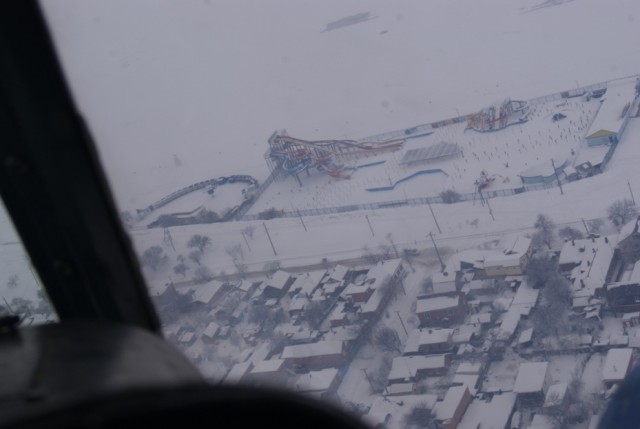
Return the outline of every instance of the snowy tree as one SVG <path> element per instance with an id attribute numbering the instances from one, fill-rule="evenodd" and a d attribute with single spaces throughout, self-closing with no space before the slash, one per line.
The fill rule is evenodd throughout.
<path id="1" fill-rule="evenodd" d="M 591 233 L 598 234 L 604 223 L 602 219 L 594 219 L 588 222 L 588 228 L 590 232 Z"/>
<path id="2" fill-rule="evenodd" d="M 188 258 L 194 262 L 198 265 L 202 264 L 201 263 L 201 254 L 198 250 L 194 250 L 190 252 L 189 251 Z"/>
<path id="3" fill-rule="evenodd" d="M 624 200 L 619 200 L 610 205 L 607 210 L 609 220 L 619 229 L 625 224 L 634 218 L 638 216 L 638 212 L 632 200 L 626 199 L 622 199 Z"/>
<path id="4" fill-rule="evenodd" d="M 186 277 L 186 273 L 189 269 L 189 268 L 185 263 L 181 262 L 174 266 L 173 269 L 176 274 L 180 274 L 184 277 Z"/>
<path id="5" fill-rule="evenodd" d="M 244 259 L 244 255 L 242 247 L 239 243 L 236 243 L 236 244 L 228 246 L 225 249 L 225 253 L 231 257 L 234 261 L 238 259 L 242 260 Z"/>
<path id="6" fill-rule="evenodd" d="M 140 258 L 142 264 L 150 267 L 154 271 L 156 271 L 168 262 L 168 257 L 164 253 L 163 249 L 159 246 L 153 246 L 144 251 L 144 252 Z"/>
<path id="7" fill-rule="evenodd" d="M 401 343 L 399 338 L 397 332 L 391 328 L 387 326 L 381 326 L 373 332 L 373 343 L 379 348 L 384 351 L 403 353 L 400 347 Z"/>
<path id="8" fill-rule="evenodd" d="M 322 321 L 326 316 L 328 309 L 329 302 L 325 300 L 323 301 L 313 301 L 308 304 L 304 309 L 301 315 L 304 320 L 308 323 L 310 327 L 314 329 L 318 327 Z"/>
<path id="9" fill-rule="evenodd" d="M 567 226 L 562 228 L 558 231 L 558 235 L 564 240 L 568 241 L 573 240 L 582 239 L 584 238 L 584 234 L 579 230 L 575 228 L 569 227 L 571 226 Z"/>
<path id="10" fill-rule="evenodd" d="M 418 404 L 412 407 L 410 411 L 404 417 L 404 422 L 406 427 L 410 427 L 418 429 L 435 429 L 436 425 L 435 424 L 434 417 L 431 411 L 427 406 L 426 402 L 425 404 Z"/>
<path id="11" fill-rule="evenodd" d="M 211 245 L 211 241 L 209 237 L 198 234 L 194 234 L 189 240 L 187 244 L 188 247 L 197 249 L 202 255 L 205 249 Z"/>
<path id="12" fill-rule="evenodd" d="M 564 304 L 568 309 L 572 301 L 572 296 L 569 282 L 563 277 L 556 273 L 547 279 L 542 290 L 542 293 L 548 303 L 553 302 L 560 304 Z"/>
<path id="13" fill-rule="evenodd" d="M 551 219 L 547 216 L 539 213 L 534 224 L 535 232 L 532 238 L 533 246 L 539 250 L 545 244 L 550 250 L 552 247 L 554 236 L 555 225 Z"/>
<path id="14" fill-rule="evenodd" d="M 391 370 L 392 364 L 392 356 L 385 355 L 382 359 L 379 367 L 376 369 L 367 373 L 367 377 L 369 382 L 372 393 L 378 393 L 382 392 L 385 388 L 388 382 L 388 376 Z"/>
<path id="15" fill-rule="evenodd" d="M 214 277 L 212 272 L 207 267 L 201 266 L 195 270 L 193 275 L 193 279 L 200 282 L 206 282 L 212 280 Z"/>
<path id="16" fill-rule="evenodd" d="M 544 286 L 549 279 L 557 274 L 557 262 L 547 258 L 532 258 L 529 262 L 526 272 L 528 284 L 535 288 L 540 288 Z"/>

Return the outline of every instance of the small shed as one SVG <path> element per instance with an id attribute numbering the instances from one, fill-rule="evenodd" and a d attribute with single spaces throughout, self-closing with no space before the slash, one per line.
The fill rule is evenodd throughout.
<path id="1" fill-rule="evenodd" d="M 620 384 L 631 370 L 633 363 L 632 348 L 621 348 L 619 349 L 610 349 L 607 354 L 602 372 L 602 381 L 609 387 L 615 384 Z"/>

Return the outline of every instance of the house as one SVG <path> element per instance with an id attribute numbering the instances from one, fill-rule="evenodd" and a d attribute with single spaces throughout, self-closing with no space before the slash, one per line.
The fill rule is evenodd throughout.
<path id="1" fill-rule="evenodd" d="M 608 83 L 606 95 L 601 99 L 601 104 L 596 116 L 588 130 L 585 138 L 588 146 L 609 145 L 615 145 L 621 138 L 628 122 L 631 109 L 637 98 L 635 79 L 628 79 L 615 82 Z"/>
<path id="2" fill-rule="evenodd" d="M 281 359 L 284 359 L 288 365 L 293 365 L 314 370 L 329 368 L 336 368 L 344 366 L 348 360 L 347 351 L 343 341 L 331 340 L 325 340 L 314 343 L 293 345 L 285 346 L 281 354 Z"/>
<path id="3" fill-rule="evenodd" d="M 228 384 L 236 384 L 248 382 L 250 378 L 249 375 L 253 367 L 253 362 L 241 362 L 234 365 L 227 374 L 224 378 L 223 383 Z"/>
<path id="4" fill-rule="evenodd" d="M 496 280 L 471 280 L 471 281 L 463 285 L 461 291 L 466 294 L 468 300 L 476 299 L 480 299 L 485 296 L 490 295 L 496 294 L 497 290 L 496 284 Z"/>
<path id="5" fill-rule="evenodd" d="M 297 277 L 290 287 L 289 292 L 291 296 L 298 294 L 309 297 L 313 295 L 314 291 L 319 287 L 326 273 L 323 269 L 318 271 L 313 271 L 301 274 Z"/>
<path id="6" fill-rule="evenodd" d="M 363 421 L 368 427 L 390 429 L 405 429 L 406 425 L 404 420 L 404 416 L 417 406 L 424 407 L 429 410 L 432 410 L 438 399 L 438 395 L 428 394 L 417 395 L 407 394 L 406 395 L 396 396 L 390 399 L 384 396 L 376 396 L 368 411 L 362 418 Z"/>
<path id="7" fill-rule="evenodd" d="M 450 273 L 446 271 L 436 273 L 431 276 L 432 282 L 432 293 L 435 295 L 450 294 L 454 294 L 457 292 L 456 277 L 456 273 Z"/>
<path id="8" fill-rule="evenodd" d="M 397 383 L 401 383 L 410 381 L 414 382 L 426 377 L 432 377 L 446 375 L 451 362 L 451 355 L 437 355 L 433 356 L 400 356 L 393 359 L 391 371 L 388 376 L 388 380 L 390 384 Z"/>
<path id="9" fill-rule="evenodd" d="M 520 364 L 513 390 L 518 396 L 518 401 L 521 406 L 528 407 L 542 404 L 544 400 L 551 381 L 551 376 L 548 370 L 549 362 L 525 362 Z"/>
<path id="10" fill-rule="evenodd" d="M 264 285 L 263 292 L 263 296 L 267 298 L 281 298 L 288 291 L 290 287 L 293 283 L 295 279 L 288 273 L 282 270 L 278 270 L 273 276 L 266 281 Z"/>
<path id="11" fill-rule="evenodd" d="M 625 224 L 618 235 L 617 252 L 617 256 L 624 256 L 619 259 L 625 259 L 631 262 L 637 262 L 637 257 L 640 257 L 640 233 L 639 229 L 640 225 L 640 216 Z M 631 259 L 629 257 L 633 255 L 639 255 Z"/>
<path id="12" fill-rule="evenodd" d="M 407 273 L 402 263 L 402 259 L 397 259 L 378 262 L 367 274 L 367 278 L 364 282 L 374 291 L 369 298 L 360 308 L 360 313 L 363 318 L 367 320 L 375 319 L 380 316 L 387 305 L 395 295 L 399 287 L 403 288 L 403 280 Z"/>
<path id="13" fill-rule="evenodd" d="M 472 400 L 471 394 L 466 386 L 454 386 L 449 388 L 443 400 L 435 405 L 433 410 L 435 415 L 435 418 L 441 429 L 456 429 Z"/>
<path id="14" fill-rule="evenodd" d="M 516 236 L 502 242 L 502 251 L 500 252 L 487 254 L 484 263 L 484 271 L 486 276 L 491 277 L 518 275 L 522 275 L 526 270 L 528 263 L 533 251 L 530 239 L 523 236 Z"/>
<path id="15" fill-rule="evenodd" d="M 350 313 L 345 309 L 345 302 L 338 302 L 334 307 L 328 317 L 330 324 L 332 328 L 348 325 L 350 323 L 349 316 Z"/>
<path id="16" fill-rule="evenodd" d="M 286 366 L 286 362 L 281 359 L 273 359 L 269 360 L 263 360 L 256 362 L 247 376 L 247 380 L 253 384 L 258 385 L 265 386 L 284 385 L 288 379 L 289 375 Z"/>
<path id="17" fill-rule="evenodd" d="M 210 344 L 214 342 L 217 336 L 220 331 L 220 326 L 214 322 L 210 322 L 204 330 L 201 335 L 202 341 L 206 344 Z"/>
<path id="18" fill-rule="evenodd" d="M 299 293 L 293 297 L 287 309 L 290 317 L 295 317 L 299 316 L 303 312 L 305 308 L 310 302 L 309 298 L 303 294 Z"/>
<path id="19" fill-rule="evenodd" d="M 633 365 L 633 358 L 632 354 L 633 350 L 630 348 L 619 348 L 617 349 L 610 349 L 607 354 L 602 372 L 602 380 L 605 385 L 609 387 L 615 384 L 620 384 L 630 371 Z"/>
<path id="20" fill-rule="evenodd" d="M 462 362 L 456 370 L 456 374 L 460 374 L 464 375 L 469 374 L 473 375 L 476 374 L 481 374 L 483 366 L 482 362 Z"/>
<path id="21" fill-rule="evenodd" d="M 605 288 L 607 301 L 609 308 L 617 312 L 632 313 L 638 312 L 640 309 L 640 282 L 632 281 L 628 282 L 608 283 Z"/>
<path id="22" fill-rule="evenodd" d="M 451 351 L 453 347 L 452 337 L 453 333 L 453 329 L 415 329 L 410 334 L 407 340 L 403 354 L 406 355 L 414 355 L 419 354 L 423 355 L 428 354 L 437 354 Z"/>
<path id="23" fill-rule="evenodd" d="M 518 346 L 521 347 L 527 347 L 532 345 L 533 333 L 533 328 L 529 328 L 521 332 L 521 333 L 518 340 Z"/>
<path id="24" fill-rule="evenodd" d="M 346 299 L 356 304 L 366 303 L 375 290 L 368 284 L 358 285 L 351 283 L 342 291 L 341 295 Z"/>
<path id="25" fill-rule="evenodd" d="M 430 298 L 420 299 L 417 301 L 416 312 L 420 321 L 420 326 L 449 326 L 456 323 L 460 323 L 464 320 L 466 307 L 465 299 L 463 293 L 456 296 L 439 296 Z"/>
<path id="26" fill-rule="evenodd" d="M 193 292 L 192 298 L 194 302 L 206 305 L 210 305 L 216 302 L 229 288 L 222 282 L 216 280 L 212 280 L 204 284 L 196 286 L 190 288 Z"/>
<path id="27" fill-rule="evenodd" d="M 467 409 L 457 429 L 508 429 L 511 420 L 514 413 L 516 402 L 516 394 L 509 392 L 495 395 L 489 400 L 474 399 Z"/>
<path id="28" fill-rule="evenodd" d="M 308 373 L 299 375 L 294 383 L 294 387 L 297 392 L 305 394 L 312 394 L 315 396 L 321 396 L 322 394 L 334 392 L 338 387 L 340 383 L 339 369 L 327 368 L 321 370 L 308 372 Z"/>

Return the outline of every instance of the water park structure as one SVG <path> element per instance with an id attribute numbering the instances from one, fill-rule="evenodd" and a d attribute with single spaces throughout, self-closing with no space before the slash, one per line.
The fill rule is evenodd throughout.
<path id="1" fill-rule="evenodd" d="M 399 150 L 402 146 L 406 139 L 402 138 L 393 138 L 381 141 L 329 140 L 310 141 L 289 137 L 285 129 L 273 133 L 268 141 L 269 147 L 265 155 L 265 159 L 272 174 L 280 178 L 296 175 L 312 168 L 325 172 L 335 178 L 341 178 L 345 179 L 351 177 L 343 163 L 338 163 L 348 159 L 353 160 L 386 152 Z"/>
<path id="2" fill-rule="evenodd" d="M 470 129 L 480 132 L 487 132 L 494 131 L 505 128 L 511 125 L 526 122 L 528 119 L 529 103 L 526 101 L 511 100 L 507 98 L 500 104 L 489 106 L 470 116 L 467 124 Z"/>

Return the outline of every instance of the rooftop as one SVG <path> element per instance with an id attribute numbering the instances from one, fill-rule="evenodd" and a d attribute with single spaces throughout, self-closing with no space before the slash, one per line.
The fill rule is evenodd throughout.
<path id="1" fill-rule="evenodd" d="M 271 278 L 266 281 L 266 286 L 280 290 L 284 288 L 286 284 L 289 280 L 291 276 L 290 274 L 282 270 L 278 270 Z"/>
<path id="2" fill-rule="evenodd" d="M 603 381 L 617 381 L 622 380 L 626 376 L 629 365 L 632 358 L 632 349 L 628 348 L 622 348 L 620 349 L 611 349 L 608 351 L 602 372 L 602 377 Z"/>
<path id="3" fill-rule="evenodd" d="M 454 386 L 449 388 L 443 400 L 435 405 L 434 410 L 438 420 L 447 421 L 453 417 L 465 394 L 469 392 L 467 386 Z"/>
<path id="4" fill-rule="evenodd" d="M 507 425 L 516 401 L 516 395 L 510 392 L 506 392 L 498 395 L 494 395 L 491 401 L 483 401 L 475 399 L 472 401 L 458 426 L 458 429 L 504 429 Z"/>
<path id="5" fill-rule="evenodd" d="M 194 291 L 193 296 L 194 301 L 202 302 L 203 303 L 208 304 L 215 295 L 223 288 L 224 284 L 222 282 L 215 280 L 214 280 L 202 285 L 191 288 Z"/>
<path id="6" fill-rule="evenodd" d="M 442 368 L 446 367 L 446 355 L 436 355 L 434 356 L 400 356 L 393 359 L 392 363 L 392 367 L 388 377 L 391 380 L 397 380 L 401 379 L 406 380 L 414 379 L 419 370 L 434 369 Z"/>
<path id="7" fill-rule="evenodd" d="M 548 366 L 548 362 L 525 362 L 520 364 L 518 373 L 513 390 L 516 393 L 533 393 L 542 391 L 547 373 Z"/>
<path id="8" fill-rule="evenodd" d="M 343 342 L 336 340 L 328 340 L 324 341 L 320 341 L 315 343 L 286 346 L 282 352 L 281 359 L 302 358 L 340 354 L 343 352 Z"/>
<path id="9" fill-rule="evenodd" d="M 297 391 L 302 393 L 309 392 L 325 391 L 329 389 L 338 375 L 338 369 L 329 368 L 317 371 L 312 371 L 306 374 L 301 374 L 295 382 L 295 387 Z"/>
<path id="10" fill-rule="evenodd" d="M 452 297 L 446 296 L 440 296 L 438 297 L 419 299 L 417 302 L 416 312 L 421 313 L 457 307 L 461 301 L 459 296 Z"/>
<path id="11" fill-rule="evenodd" d="M 601 105 L 594 120 L 586 134 L 586 138 L 596 137 L 603 132 L 614 133 L 618 132 L 623 122 L 623 110 L 627 104 L 633 101 L 635 94 L 635 88 L 636 82 L 634 78 L 621 81 L 608 83 L 607 91 L 601 100 Z"/>

